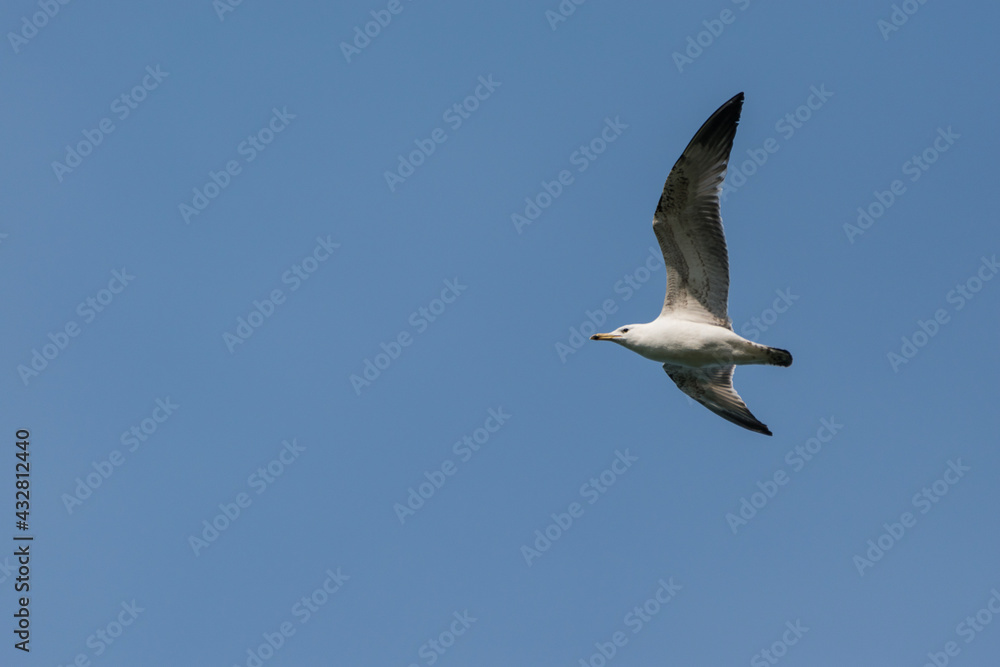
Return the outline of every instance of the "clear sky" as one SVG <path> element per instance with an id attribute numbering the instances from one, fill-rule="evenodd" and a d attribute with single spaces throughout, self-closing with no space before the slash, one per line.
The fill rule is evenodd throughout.
<path id="1" fill-rule="evenodd" d="M 40 665 L 547 666 L 746 665 L 994 665 L 1000 652 L 1000 466 L 997 397 L 1000 238 L 996 205 L 997 3 L 697 1 L 688 3 L 380 1 L 331 4 L 201 0 L 154 4 L 18 0 L 0 9 L 3 218 L 0 224 L 3 415 L 0 491 L 9 545 L 0 559 L 1 663 Z M 657 364 L 586 335 L 655 318 L 663 302 L 664 270 L 649 223 L 666 175 L 697 128 L 719 105 L 742 90 L 746 96 L 722 208 L 731 264 L 730 314 L 737 332 L 793 353 L 792 367 L 741 367 L 735 386 L 773 438 L 740 429 L 685 398 Z M 14 535 L 30 537 L 30 655 L 15 649 L 18 601 Z M 16 433 L 29 432 L 30 496 L 27 531 L 15 528 Z"/>

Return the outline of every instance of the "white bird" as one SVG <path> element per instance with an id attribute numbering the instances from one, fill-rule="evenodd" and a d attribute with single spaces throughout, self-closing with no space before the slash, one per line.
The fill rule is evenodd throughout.
<path id="1" fill-rule="evenodd" d="M 591 336 L 591 340 L 610 340 L 661 364 L 678 388 L 721 417 L 752 431 L 772 436 L 771 431 L 752 414 L 732 385 L 735 364 L 792 365 L 792 356 L 788 351 L 759 344 L 745 339 L 734 332 L 727 312 L 729 273 L 727 249 L 721 219 L 719 198 L 745 95 L 739 93 L 720 107 L 699 129 L 670 172 L 653 218 L 653 228 L 663 254 L 667 272 L 667 290 L 661 314 L 653 322 L 623 326 L 610 333 L 599 333 Z"/>

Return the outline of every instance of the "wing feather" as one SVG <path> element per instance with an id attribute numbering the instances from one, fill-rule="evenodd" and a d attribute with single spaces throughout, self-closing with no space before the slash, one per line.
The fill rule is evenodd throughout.
<path id="1" fill-rule="evenodd" d="M 728 254 L 721 220 L 719 194 L 726 172 L 744 97 L 743 93 L 739 93 L 720 107 L 700 128 L 670 172 L 654 216 L 653 228 L 663 254 L 667 271 L 667 289 L 662 313 L 731 328 L 731 322 L 727 313 L 729 278 Z"/>
<path id="2" fill-rule="evenodd" d="M 687 394 L 716 414 L 731 422 L 755 432 L 772 435 L 771 431 L 751 413 L 745 403 L 735 390 L 732 381 L 735 365 L 697 369 L 668 364 L 663 364 L 664 369 L 680 390 Z"/>

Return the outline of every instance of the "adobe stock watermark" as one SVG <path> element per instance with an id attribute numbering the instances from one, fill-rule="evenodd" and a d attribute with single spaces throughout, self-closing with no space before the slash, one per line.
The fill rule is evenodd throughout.
<path id="1" fill-rule="evenodd" d="M 81 334 L 83 329 L 76 319 L 69 319 L 56 333 L 49 332 L 47 336 L 49 342 L 43 344 L 40 350 L 32 347 L 29 363 L 17 365 L 16 370 L 25 387 L 66 350 L 74 338 Z M 79 303 L 75 311 L 85 325 L 92 323 L 125 289 L 135 277 L 124 268 L 120 270 L 112 270 L 111 277 L 106 287 L 99 290 Z"/>
<path id="2" fill-rule="evenodd" d="M 955 632 L 967 645 L 973 642 L 991 623 L 995 616 L 1000 615 L 1000 591 L 995 587 L 990 590 L 990 595 L 983 607 L 957 624 Z M 921 667 L 945 667 L 951 663 L 951 658 L 957 657 L 961 652 L 961 647 L 957 641 L 952 640 L 945 643 L 941 651 L 927 652 L 928 661 Z"/>
<path id="3" fill-rule="evenodd" d="M 437 637 L 429 639 L 417 649 L 417 655 L 423 659 L 423 665 L 433 665 L 455 644 L 458 638 L 464 636 L 467 632 L 478 619 L 470 615 L 468 609 L 461 612 L 456 611 L 452 613 L 452 619 L 444 630 L 439 633 Z M 407 667 L 420 667 L 421 663 L 412 662 Z"/>
<path id="4" fill-rule="evenodd" d="M 758 316 L 754 316 L 740 326 L 739 333 L 746 339 L 756 341 L 759 336 L 773 327 L 782 314 L 786 313 L 800 297 L 792 293 L 790 288 L 775 290 L 776 297 L 769 308 L 764 308 Z"/>
<path id="5" fill-rule="evenodd" d="M 415 486 L 409 486 L 405 501 L 394 503 L 393 510 L 402 526 L 408 518 L 413 516 L 444 486 L 448 479 L 458 473 L 459 467 L 450 457 L 431 470 L 425 470 L 423 474 L 424 479 Z M 487 416 L 481 427 L 476 428 L 470 433 L 464 435 L 453 444 L 452 451 L 461 463 L 468 463 L 478 451 L 489 442 L 491 438 L 512 416 L 503 410 L 503 406 L 487 409 Z"/>
<path id="6" fill-rule="evenodd" d="M 885 191 L 873 190 L 874 199 L 867 206 L 858 206 L 856 224 L 844 223 L 843 228 L 849 242 L 853 245 L 857 236 L 861 236 L 881 218 L 907 191 L 907 187 L 902 179 L 894 179 Z M 961 136 L 953 131 L 951 125 L 946 129 L 937 127 L 937 135 L 927 147 L 903 163 L 901 169 L 910 182 L 916 182 L 926 173 L 942 154 L 948 151 Z"/>
<path id="7" fill-rule="evenodd" d="M 85 644 L 90 651 L 86 652 L 81 651 L 66 664 L 81 667 L 89 667 L 92 659 L 101 657 L 108 651 L 115 642 L 121 638 L 127 628 L 133 625 L 145 608 L 139 607 L 136 600 L 132 598 L 131 602 L 121 601 L 119 610 L 114 618 L 87 637 Z"/>
<path id="8" fill-rule="evenodd" d="M 918 12 L 922 5 L 926 4 L 927 0 L 904 0 L 899 4 L 891 4 L 891 11 L 887 20 L 880 18 L 876 21 L 876 26 L 879 30 L 882 36 L 884 41 L 888 41 L 891 34 L 898 31 L 901 27 L 907 23 L 910 18 Z"/>
<path id="9" fill-rule="evenodd" d="M 683 53 L 677 51 L 673 52 L 672 57 L 679 73 L 683 73 L 684 67 L 691 64 L 703 54 L 705 50 L 712 46 L 728 27 L 734 23 L 739 15 L 727 8 L 719 12 L 719 18 L 705 19 L 702 23 L 705 29 L 693 35 L 689 35 L 686 40 L 686 47 Z M 753 4 L 753 0 L 730 0 L 738 7 L 741 12 L 746 10 Z"/>
<path id="10" fill-rule="evenodd" d="M 126 460 L 125 454 L 120 449 L 113 449 L 105 459 L 91 462 L 92 471 L 75 478 L 76 485 L 71 493 L 62 493 L 61 499 L 68 514 L 72 514 L 77 509 L 123 465 Z M 180 406 L 173 402 L 168 395 L 165 399 L 156 398 L 154 407 L 148 417 L 142 419 L 121 434 L 120 441 L 128 453 L 133 453 L 146 443 Z"/>
<path id="11" fill-rule="evenodd" d="M 38 32 L 49 24 L 50 20 L 60 13 L 62 7 L 68 4 L 72 0 L 38 0 L 37 5 L 41 10 L 22 17 L 20 29 L 16 33 L 10 30 L 6 35 L 15 54 L 18 54 L 23 47 L 38 34 Z"/>
<path id="12" fill-rule="evenodd" d="M 247 492 L 242 491 L 237 493 L 232 501 L 218 504 L 219 513 L 209 519 L 203 520 L 200 533 L 188 535 L 188 543 L 196 557 L 218 540 L 221 535 L 243 514 L 245 509 L 251 506 L 253 499 Z M 247 477 L 246 485 L 258 496 L 262 494 L 282 476 L 287 468 L 296 462 L 306 448 L 298 444 L 296 437 L 290 440 L 284 440 L 278 454 L 266 464 L 259 467 Z"/>
<path id="13" fill-rule="evenodd" d="M 333 596 L 341 590 L 345 582 L 351 577 L 342 573 L 339 566 L 335 570 L 327 569 L 324 573 L 325 577 L 322 583 L 307 595 L 303 596 L 292 605 L 289 614 L 301 626 L 305 624 L 330 601 Z M 298 629 L 291 619 L 280 623 L 273 632 L 265 632 L 261 634 L 263 641 L 256 646 L 248 647 L 245 652 L 246 656 L 243 667 L 260 667 L 277 653 L 295 633 Z M 241 667 L 237 662 L 232 667 Z"/>
<path id="14" fill-rule="evenodd" d="M 675 583 L 673 577 L 668 577 L 665 581 L 662 577 L 656 583 L 657 587 L 652 596 L 634 607 L 624 615 L 622 622 L 624 626 L 630 630 L 633 636 L 640 632 L 674 599 L 676 595 L 683 587 L 679 584 Z M 607 642 L 594 642 L 595 651 L 586 658 L 580 658 L 578 663 L 579 667 L 604 667 L 617 655 L 619 650 L 628 644 L 630 637 L 624 630 L 618 630 L 613 633 Z"/>
<path id="15" fill-rule="evenodd" d="M 226 15 L 234 12 L 236 8 L 242 4 L 243 0 L 213 0 L 212 7 L 221 23 L 225 21 Z"/>
<path id="16" fill-rule="evenodd" d="M 564 513 L 551 513 L 552 522 L 543 528 L 534 530 L 534 540 L 531 545 L 525 544 L 520 547 L 520 553 L 529 567 L 558 541 L 584 514 L 585 508 L 580 502 L 571 502 Z M 615 457 L 607 468 L 581 485 L 579 495 L 591 505 L 598 501 L 631 467 L 638 459 L 626 450 L 615 450 Z"/>
<path id="17" fill-rule="evenodd" d="M 555 343 L 555 352 L 564 365 L 570 355 L 574 354 L 583 347 L 594 333 L 608 321 L 608 316 L 616 313 L 619 308 L 618 297 L 603 300 L 598 308 L 585 310 L 585 318 L 578 325 L 569 327 L 569 335 L 565 342 L 559 341 Z M 615 294 L 619 295 L 623 303 L 631 299 L 650 279 L 653 275 L 665 266 L 659 247 L 649 246 L 646 258 L 634 269 L 628 272 L 620 279 L 615 282 L 612 288 Z"/>
<path id="18" fill-rule="evenodd" d="M 384 9 L 380 8 L 369 12 L 373 19 L 361 25 L 356 25 L 353 30 L 353 39 L 349 42 L 341 41 L 339 47 L 347 63 L 350 64 L 353 58 L 361 54 L 383 30 L 389 26 L 395 16 L 399 15 L 406 8 L 401 0 L 389 0 Z"/>
<path id="19" fill-rule="evenodd" d="M 111 117 L 105 117 L 96 123 L 96 128 L 80 130 L 83 138 L 75 144 L 65 146 L 65 155 L 62 162 L 56 160 L 50 164 L 58 183 L 62 183 L 66 175 L 83 164 L 84 159 L 93 153 L 96 147 L 102 144 L 106 137 L 112 133 L 117 127 Z M 129 90 L 114 98 L 110 104 L 110 110 L 119 121 L 125 121 L 151 93 L 159 87 L 163 80 L 169 76 L 169 72 L 163 72 L 158 64 L 154 66 L 147 66 L 143 78 Z"/>
<path id="20" fill-rule="evenodd" d="M 824 445 L 832 441 L 835 436 L 845 426 L 836 421 L 835 417 L 821 418 L 820 423 L 815 435 L 805 440 L 803 444 L 797 445 L 786 453 L 784 460 L 791 472 L 782 467 L 776 470 L 762 481 L 758 480 L 756 484 L 758 490 L 740 498 L 738 510 L 725 514 L 725 519 L 734 535 L 745 526 L 765 507 L 774 499 L 781 489 L 789 483 L 795 473 L 799 472 L 822 451 Z"/>
<path id="21" fill-rule="evenodd" d="M 280 109 L 273 107 L 270 118 L 264 126 L 238 143 L 235 149 L 237 155 L 242 157 L 243 161 L 234 158 L 227 161 L 221 170 L 217 172 L 212 170 L 208 171 L 208 180 L 200 187 L 194 187 L 190 202 L 181 202 L 177 207 L 185 224 L 190 224 L 192 218 L 201 214 L 226 189 L 230 186 L 234 178 L 242 173 L 244 166 L 254 161 L 298 115 L 287 112 L 287 106 Z"/>
<path id="22" fill-rule="evenodd" d="M 5 555 L 1 561 L 0 559 L 0 584 L 2 584 L 12 577 L 19 574 L 19 566 L 17 562 L 12 562 L 10 555 Z"/>
<path id="23" fill-rule="evenodd" d="M 860 576 L 864 577 L 865 571 L 873 567 L 878 562 L 916 525 L 918 516 L 908 511 L 901 514 L 897 522 L 881 524 L 884 531 L 875 538 L 867 541 L 867 549 L 863 555 L 857 554 L 853 556 L 853 562 Z M 972 468 L 962 464 L 961 458 L 947 461 L 948 465 L 941 477 L 912 496 L 911 505 L 922 515 L 927 514 Z"/>
<path id="24" fill-rule="evenodd" d="M 459 297 L 468 288 L 457 278 L 444 280 L 444 286 L 439 296 L 410 314 L 407 321 L 413 331 L 403 329 L 387 343 L 380 342 L 381 352 L 377 353 L 371 358 L 365 358 L 362 363 L 361 374 L 351 374 L 348 379 L 356 395 L 360 396 L 363 389 L 371 386 L 402 354 L 405 349 L 414 343 L 415 337 L 425 332 L 433 322 L 437 320 Z"/>
<path id="25" fill-rule="evenodd" d="M 222 333 L 222 339 L 230 354 L 234 353 L 239 346 L 247 342 L 260 327 L 274 315 L 278 307 L 286 303 L 287 296 L 281 288 L 273 288 L 263 300 L 253 300 L 251 309 L 245 317 L 241 315 L 236 318 L 236 326 L 232 332 L 226 331 Z M 331 240 L 331 234 L 324 237 L 318 236 L 312 250 L 282 273 L 280 279 L 281 284 L 287 285 L 290 293 L 295 292 L 324 265 L 341 245 Z"/>
<path id="26" fill-rule="evenodd" d="M 398 162 L 394 171 L 384 170 L 384 177 L 390 192 L 395 192 L 397 187 L 406 181 L 449 137 L 447 131 L 441 127 L 435 127 L 425 139 L 416 139 L 412 142 L 417 147 L 406 155 L 398 154 Z M 475 88 L 463 100 L 454 103 L 445 109 L 441 117 L 453 132 L 458 130 L 484 102 L 492 96 L 496 89 L 502 86 L 502 82 L 494 81 L 493 74 L 479 76 Z"/>
<path id="27" fill-rule="evenodd" d="M 759 148 L 745 149 L 748 158 L 738 163 L 736 158 L 731 158 L 720 195 L 720 202 L 726 202 L 729 196 L 743 187 L 747 182 L 781 147 L 780 141 L 774 137 L 768 137 Z M 785 142 L 790 140 L 829 100 L 835 93 L 827 89 L 824 83 L 817 88 L 814 84 L 810 86 L 810 92 L 804 103 L 779 118 L 774 125 L 775 130 Z"/>
<path id="28" fill-rule="evenodd" d="M 790 647 L 796 645 L 803 636 L 809 631 L 808 627 L 803 626 L 799 618 L 794 623 L 786 620 L 784 631 L 779 639 L 774 641 L 769 647 L 758 652 L 750 660 L 751 667 L 765 667 L 776 664 L 787 654 Z"/>
<path id="29" fill-rule="evenodd" d="M 926 320 L 917 319 L 916 323 L 917 327 L 910 335 L 901 337 L 901 345 L 898 351 L 888 351 L 887 360 L 894 373 L 898 373 L 901 366 L 909 363 L 939 332 L 942 327 L 950 322 L 952 315 L 947 308 L 943 307 L 935 310 L 932 316 Z M 995 254 L 988 258 L 982 255 L 978 269 L 966 280 L 955 285 L 944 297 L 947 304 L 952 304 L 954 312 L 962 310 L 1000 270 Z"/>
<path id="30" fill-rule="evenodd" d="M 563 193 L 565 189 L 575 182 L 575 177 L 569 169 L 561 169 L 552 181 L 541 180 L 542 189 L 536 194 L 525 198 L 525 206 L 522 211 L 511 214 L 510 219 L 518 234 L 522 234 L 525 228 L 539 219 L 545 209 L 549 208 Z M 620 121 L 620 116 L 615 116 L 614 120 L 609 116 L 604 118 L 604 126 L 598 134 L 588 142 L 581 145 L 569 155 L 568 162 L 575 168 L 577 174 L 585 172 L 597 158 L 605 152 L 611 143 L 614 143 L 629 126 Z"/>
<path id="31" fill-rule="evenodd" d="M 555 31 L 560 24 L 566 22 L 576 11 L 578 6 L 584 4 L 587 0 L 561 0 L 556 7 L 545 11 L 544 15 L 552 31 Z"/>

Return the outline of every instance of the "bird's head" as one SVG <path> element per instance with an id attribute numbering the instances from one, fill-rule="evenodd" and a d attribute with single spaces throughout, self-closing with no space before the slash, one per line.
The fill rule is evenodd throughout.
<path id="1" fill-rule="evenodd" d="M 631 324 L 620 327 L 612 332 L 608 333 L 598 333 L 591 336 L 590 340 L 605 340 L 615 342 L 627 348 L 631 348 L 635 345 L 640 329 L 643 325 L 635 324 Z"/>

